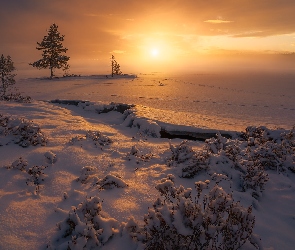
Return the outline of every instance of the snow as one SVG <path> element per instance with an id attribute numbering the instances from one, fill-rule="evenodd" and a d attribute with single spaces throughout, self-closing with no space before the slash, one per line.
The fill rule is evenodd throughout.
<path id="1" fill-rule="evenodd" d="M 107 79 L 93 76 L 50 80 L 40 79 L 23 79 L 18 86 L 23 94 L 32 95 L 33 101 L 29 103 L 0 101 L 0 244 L 0 249 L 68 249 L 82 249 L 86 244 L 86 249 L 145 249 L 143 230 L 145 217 L 148 223 L 147 231 L 156 225 L 156 215 L 161 216 L 170 225 L 172 235 L 174 226 L 180 234 L 188 236 L 192 233 L 190 221 L 199 226 L 205 216 L 221 223 L 226 220 L 229 207 L 242 218 L 249 218 L 249 227 L 255 216 L 255 224 L 253 234 L 241 249 L 255 249 L 250 241 L 269 249 L 293 249 L 295 242 L 295 175 L 294 136 L 289 122 L 279 129 L 275 129 L 277 118 L 271 125 L 272 129 L 249 127 L 242 141 L 237 132 L 241 124 L 256 125 L 253 117 L 247 117 L 236 126 L 224 126 L 230 119 L 222 121 L 223 126 L 195 126 L 186 118 L 189 110 L 178 112 L 158 106 L 172 101 L 173 96 L 167 101 L 160 101 L 153 107 L 148 106 L 151 100 L 141 104 L 135 101 L 146 98 L 137 98 L 131 95 L 143 96 L 144 92 L 132 92 L 128 86 L 133 83 L 138 90 L 156 88 L 169 92 L 179 85 L 171 85 L 182 79 L 166 80 L 160 79 L 165 84 L 158 86 L 159 79 L 139 77 L 131 78 Z M 218 133 L 216 137 L 206 141 L 160 138 L 162 130 L 210 135 Z M 194 220 L 181 210 L 192 208 L 196 197 L 200 211 L 188 210 L 198 216 Z M 208 229 L 202 228 L 200 240 L 205 241 L 204 231 L 213 236 L 219 228 L 210 224 Z M 288 101 L 290 121 L 294 116 L 293 103 Z M 225 210 L 218 216 L 209 212 L 223 206 Z M 208 199 L 207 210 L 202 208 L 205 199 Z M 239 224 L 228 229 L 236 233 Z M 231 135 L 232 139 L 226 138 L 221 134 Z M 182 117 L 183 123 L 177 122 L 178 117 Z M 247 217 L 250 206 L 253 212 Z M 129 91 L 130 99 L 124 91 Z M 170 114 L 173 118 L 169 124 Z M 237 233 L 237 237 L 245 237 Z M 253 124 L 248 123 L 252 118 Z"/>

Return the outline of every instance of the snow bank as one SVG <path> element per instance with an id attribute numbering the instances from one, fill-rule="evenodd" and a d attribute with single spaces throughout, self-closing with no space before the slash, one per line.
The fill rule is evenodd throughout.
<path id="1" fill-rule="evenodd" d="M 124 104 L 120 103 L 112 103 L 108 104 L 96 102 L 83 101 L 79 100 L 59 100 L 57 99 L 50 102 L 55 103 L 71 105 L 75 105 L 87 111 L 92 111 L 98 113 L 98 114 L 112 112 L 110 111 L 115 111 L 119 112 L 123 114 L 123 118 L 124 120 L 122 124 L 125 126 L 138 129 L 138 133 L 142 135 L 142 136 L 161 137 L 161 127 L 154 121 L 148 119 L 144 117 L 139 117 L 136 110 L 135 105 Z"/>

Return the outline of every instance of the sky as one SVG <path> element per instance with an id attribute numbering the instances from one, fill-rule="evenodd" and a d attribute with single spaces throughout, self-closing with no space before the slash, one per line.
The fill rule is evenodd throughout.
<path id="1" fill-rule="evenodd" d="M 68 50 L 67 55 L 71 57 L 69 62 L 72 70 L 105 72 L 110 70 L 110 58 L 113 53 L 121 67 L 123 73 L 135 72 L 172 71 L 241 70 L 270 70 L 295 71 L 295 0 L 166 0 L 137 0 L 53 0 L 49 1 L 35 0 L 0 0 L 0 54 L 11 56 L 17 68 L 29 69 L 28 63 L 33 62 L 41 58 L 41 52 L 36 49 L 36 43 L 41 41 L 52 23 L 57 23 L 60 33 L 65 36 L 64 45 Z"/>

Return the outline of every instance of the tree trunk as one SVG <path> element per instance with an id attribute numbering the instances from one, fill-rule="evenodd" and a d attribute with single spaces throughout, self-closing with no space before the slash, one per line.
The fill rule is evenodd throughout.
<path id="1" fill-rule="evenodd" d="M 5 84 L 4 73 L 5 72 L 2 72 L 1 79 L 3 91 L 3 95 L 1 96 L 5 96 L 6 92 Z"/>
<path id="2" fill-rule="evenodd" d="M 112 58 L 112 78 L 114 74 L 114 60 Z"/>
<path id="3" fill-rule="evenodd" d="M 50 74 L 50 79 L 54 78 L 53 77 L 53 67 L 50 67 L 51 75 Z"/>

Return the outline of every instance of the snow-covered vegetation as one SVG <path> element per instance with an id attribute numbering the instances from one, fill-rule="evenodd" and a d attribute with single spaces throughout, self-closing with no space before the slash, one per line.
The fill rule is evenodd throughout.
<path id="1" fill-rule="evenodd" d="M 35 101 L 28 102 L 1 101 L 0 112 L 0 243 L 0 249 L 185 249 L 292 249 L 294 245 L 295 221 L 295 128 L 283 129 L 271 129 L 261 126 L 248 126 L 243 132 L 225 131 L 221 134 L 217 129 L 212 137 L 203 141 L 162 138 L 162 129 L 173 128 L 173 124 L 168 125 L 142 115 L 135 105 L 51 98 L 54 101 Z M 193 128 L 174 126 L 175 130 L 183 129 L 182 134 L 190 135 L 189 139 L 193 139 Z M 208 136 L 213 130 L 197 128 L 198 133 Z"/>
<path id="2" fill-rule="evenodd" d="M 58 230 L 59 230 L 54 241 L 58 249 L 94 249 L 102 246 L 110 240 L 112 236 L 119 233 L 120 225 L 118 221 L 113 218 L 105 216 L 101 213 L 102 207 L 100 199 L 97 197 L 91 197 L 93 198 L 88 198 L 83 202 L 82 202 L 76 207 L 72 208 L 69 212 L 67 217 L 62 221 L 57 224 Z M 46 248 L 53 249 L 55 247 L 49 244 Z M 66 239 L 70 238 L 70 240 Z"/>
<path id="3" fill-rule="evenodd" d="M 12 135 L 12 140 L 14 143 L 19 145 L 23 147 L 27 147 L 31 145 L 35 146 L 39 144 L 44 145 L 46 144 L 47 140 L 46 136 L 43 134 L 39 126 L 30 121 L 24 119 L 14 118 L 0 114 L 0 133 L 5 136 L 11 137 Z"/>
<path id="4" fill-rule="evenodd" d="M 140 236 L 145 243 L 147 249 L 238 249 L 245 244 L 246 241 L 250 241 L 255 247 L 259 248 L 259 242 L 253 234 L 253 229 L 255 222 L 255 218 L 252 214 L 252 207 L 244 208 L 238 202 L 234 202 L 231 196 L 225 192 L 222 188 L 216 185 L 211 189 L 207 195 L 201 196 L 203 188 L 208 188 L 209 180 L 203 181 L 195 182 L 195 186 L 198 191 L 198 198 L 193 198 L 191 194 L 192 188 L 184 188 L 183 186 L 175 187 L 173 182 L 174 176 L 170 175 L 159 183 L 156 187 L 162 197 L 157 199 L 152 208 L 149 208 L 148 212 L 144 217 L 145 224 L 143 228 L 143 232 Z"/>

